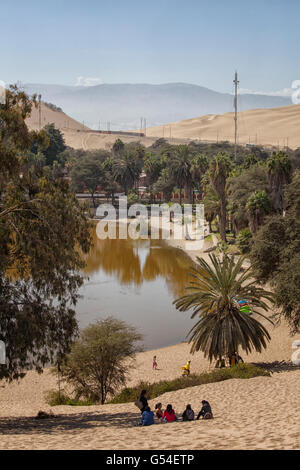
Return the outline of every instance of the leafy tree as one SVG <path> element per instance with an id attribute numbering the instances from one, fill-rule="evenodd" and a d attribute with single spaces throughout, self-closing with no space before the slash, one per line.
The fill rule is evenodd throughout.
<path id="1" fill-rule="evenodd" d="M 257 166 L 258 162 L 259 164 L 259 159 L 253 154 L 249 154 L 244 157 L 243 164 L 242 163 L 243 168 L 248 169 L 252 167 L 253 166 Z"/>
<path id="2" fill-rule="evenodd" d="M 102 165 L 103 173 L 101 179 L 101 185 L 106 194 L 111 196 L 112 202 L 113 205 L 115 201 L 115 194 L 117 183 L 115 182 L 114 173 L 114 161 L 112 157 L 109 157 L 104 161 Z"/>
<path id="3" fill-rule="evenodd" d="M 201 199 L 203 196 L 203 188 L 201 183 L 204 175 L 207 172 L 208 168 L 208 160 L 206 156 L 207 155 L 200 154 L 193 158 L 191 162 L 191 173 L 193 180 L 194 184 L 198 189 L 200 191 Z"/>
<path id="4" fill-rule="evenodd" d="M 113 395 L 120 387 L 126 383 L 126 375 L 129 371 L 136 353 L 142 349 L 136 344 L 143 338 L 135 329 L 124 322 L 110 317 L 88 327 L 81 332 L 80 339 L 73 344 L 71 352 L 62 367 L 62 375 L 63 379 L 73 386 L 77 401 L 81 397 L 104 404 L 108 395 Z"/>
<path id="5" fill-rule="evenodd" d="M 228 180 L 227 188 L 228 190 L 228 203 L 229 213 L 231 217 L 234 232 L 236 233 L 248 226 L 249 220 L 247 214 L 246 207 L 249 197 L 256 191 L 268 191 L 268 182 L 266 172 L 264 166 L 258 166 L 254 165 L 248 169 L 242 171 L 238 176 L 231 176 Z"/>
<path id="6" fill-rule="evenodd" d="M 205 191 L 205 195 L 203 200 L 204 206 L 204 215 L 206 220 L 209 224 L 209 229 L 211 233 L 212 231 L 212 223 L 217 216 L 220 212 L 220 201 L 218 196 L 209 185 Z"/>
<path id="7" fill-rule="evenodd" d="M 141 173 L 141 166 L 137 155 L 133 153 L 129 150 L 125 150 L 119 157 L 120 158 L 115 159 L 114 164 L 113 172 L 115 180 L 123 187 L 126 195 L 128 194 L 129 189 L 132 189 L 135 185 L 139 178 Z"/>
<path id="8" fill-rule="evenodd" d="M 179 189 L 180 195 L 180 205 L 182 202 L 182 189 L 185 188 L 187 197 L 189 203 L 193 203 L 192 184 L 193 182 L 191 170 L 191 163 L 194 152 L 192 148 L 187 145 L 179 145 L 175 147 L 175 152 L 173 157 L 168 163 L 171 177 L 175 182 Z"/>
<path id="9" fill-rule="evenodd" d="M 174 302 L 177 308 L 181 311 L 193 310 L 192 318 L 199 316 L 200 318 L 189 333 L 192 353 L 201 350 L 210 361 L 223 356 L 234 354 L 241 347 L 247 354 L 254 349 L 260 353 L 271 337 L 266 328 L 255 318 L 240 311 L 235 300 L 247 298 L 254 305 L 253 312 L 265 318 L 257 308 L 267 311 L 269 306 L 261 299 L 272 300 L 274 295 L 255 285 L 253 278 L 253 270 L 249 268 L 241 274 L 241 268 L 244 260 L 242 257 L 235 263 L 234 259 L 225 255 L 221 262 L 215 255 L 210 255 L 210 265 L 203 259 L 197 258 L 198 266 L 192 269 L 191 275 L 193 279 L 188 288 L 190 292 Z"/>
<path id="10" fill-rule="evenodd" d="M 160 176 L 155 184 L 153 189 L 154 193 L 163 193 L 166 200 L 168 203 L 171 199 L 175 184 L 170 174 L 170 170 L 168 168 L 164 168 L 166 169 L 163 169 Z"/>
<path id="11" fill-rule="evenodd" d="M 78 297 L 78 289 L 83 283 L 79 270 L 83 267 L 82 252 L 87 253 L 90 247 L 89 223 L 67 182 L 61 178 L 55 179 L 44 174 L 43 169 L 30 152 L 33 145 L 41 146 L 44 139 L 44 133 L 30 132 L 27 127 L 25 121 L 31 111 L 32 103 L 26 95 L 14 87 L 7 91 L 6 103 L 0 106 L 0 170 L 0 235 L 1 239 L 0 252 L 0 339 L 6 343 L 7 361 L 6 367 L 1 367 L 0 378 L 15 379 L 23 376 L 26 370 L 34 368 L 40 372 L 44 365 L 52 361 L 57 354 L 62 355 L 69 351 L 71 343 L 77 331 L 77 324 L 73 307 Z"/>
<path id="12" fill-rule="evenodd" d="M 248 229 L 250 228 L 244 228 L 238 233 L 237 240 L 237 245 L 243 254 L 249 253 L 251 248 L 252 236 L 251 231 Z"/>
<path id="13" fill-rule="evenodd" d="M 96 207 L 95 195 L 97 188 L 100 184 L 103 177 L 104 172 L 103 167 L 101 163 L 97 158 L 90 156 L 86 157 L 88 158 L 78 160 L 74 165 L 71 170 L 70 175 L 73 187 L 77 191 L 81 191 L 85 189 L 91 194 L 94 208 Z"/>
<path id="14" fill-rule="evenodd" d="M 266 191 L 255 191 L 248 199 L 246 207 L 249 220 L 250 229 L 253 235 L 255 234 L 260 226 L 264 223 L 265 216 L 271 211 L 271 203 Z"/>
<path id="15" fill-rule="evenodd" d="M 159 177 L 163 168 L 164 168 L 164 164 L 163 160 L 160 155 L 151 154 L 147 153 L 144 162 L 144 169 L 148 179 L 149 183 L 149 189 L 152 197 L 153 192 L 153 188 Z"/>
<path id="16" fill-rule="evenodd" d="M 59 159 L 59 155 L 65 151 L 66 147 L 64 139 L 62 134 L 60 130 L 56 128 L 54 124 L 47 124 L 44 128 L 46 135 L 49 140 L 49 144 L 47 148 L 43 152 L 45 156 L 46 160 L 46 165 L 52 166 L 54 162 Z"/>
<path id="17" fill-rule="evenodd" d="M 215 158 L 211 160 L 209 167 L 208 173 L 212 187 L 215 192 L 218 196 L 220 201 L 220 213 L 219 211 L 220 233 L 221 239 L 226 242 L 227 209 L 226 186 L 227 179 L 229 175 L 232 168 L 232 164 L 228 154 L 224 153 L 219 153 Z"/>
<path id="18" fill-rule="evenodd" d="M 269 182 L 271 191 L 271 195 L 272 203 L 274 210 L 282 213 L 285 206 L 284 201 L 284 190 L 285 186 L 289 183 L 291 179 L 292 169 L 291 161 L 289 157 L 285 152 L 279 151 L 280 152 L 275 152 L 268 158 L 267 163 L 267 169 Z"/>
<path id="19" fill-rule="evenodd" d="M 113 145 L 112 149 L 114 154 L 120 154 L 124 149 L 125 145 L 122 140 L 118 138 Z"/>
<path id="20" fill-rule="evenodd" d="M 287 208 L 285 216 L 278 214 L 268 218 L 266 222 L 259 230 L 256 235 L 250 255 L 251 262 L 255 271 L 257 278 L 262 282 L 269 282 L 275 294 L 276 305 L 280 310 L 278 314 L 278 318 L 284 317 L 290 325 L 291 332 L 295 333 L 300 331 L 300 221 L 300 174 L 296 173 L 291 183 L 287 186 L 285 198 L 287 202 Z"/>

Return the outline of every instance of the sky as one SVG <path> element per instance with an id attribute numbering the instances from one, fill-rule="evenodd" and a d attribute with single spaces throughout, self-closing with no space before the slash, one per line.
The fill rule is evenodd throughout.
<path id="1" fill-rule="evenodd" d="M 73 0 L 21 0 L 0 0 L 1 80 L 7 83 L 35 83 L 91 86 L 100 83 L 158 83 L 181 82 L 197 84 L 222 92 L 232 92 L 234 71 L 238 70 L 241 90 L 286 93 L 293 81 L 300 79 L 300 26 L 300 0 L 87 0 L 83 1 Z"/>

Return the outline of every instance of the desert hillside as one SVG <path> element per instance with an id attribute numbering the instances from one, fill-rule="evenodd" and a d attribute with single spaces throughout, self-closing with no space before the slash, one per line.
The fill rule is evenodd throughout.
<path id="1" fill-rule="evenodd" d="M 64 132 L 81 130 L 89 128 L 84 127 L 82 123 L 80 123 L 63 112 L 57 109 L 50 107 L 47 104 L 43 103 L 41 105 L 41 128 L 48 124 L 54 123 L 57 128 Z M 27 124 L 29 128 L 34 130 L 39 129 L 39 108 L 34 106 L 33 106 L 32 110 L 31 115 L 27 120 Z"/>
<path id="2" fill-rule="evenodd" d="M 291 106 L 269 109 L 257 109 L 249 110 L 238 113 L 238 140 L 240 144 L 254 144 L 296 148 L 300 147 L 300 135 L 299 131 L 300 117 L 300 105 L 291 105 Z M 147 130 L 147 135 L 158 137 L 188 139 L 198 139 L 212 141 L 221 141 L 226 140 L 234 143 L 234 113 L 219 114 L 221 115 L 214 114 L 197 117 L 191 119 L 170 123 L 166 125 L 149 128 Z"/>
<path id="3" fill-rule="evenodd" d="M 110 148 L 118 137 L 126 143 L 138 140 L 147 147 L 151 145 L 158 138 L 163 137 L 172 144 L 186 143 L 192 140 L 215 141 L 234 141 L 234 113 L 228 113 L 219 115 L 215 114 L 197 117 L 190 119 L 171 123 L 161 126 L 147 128 L 146 137 L 141 137 L 118 134 L 98 134 L 61 111 L 53 110 L 42 102 L 41 117 L 42 127 L 48 123 L 52 123 L 63 132 L 67 145 L 77 149 L 91 150 L 99 148 Z M 300 104 L 271 109 L 255 109 L 238 113 L 238 138 L 240 144 L 255 144 L 267 146 L 274 146 L 296 148 L 300 147 L 300 135 L 299 131 L 300 117 Z M 38 109 L 34 107 L 31 116 L 27 121 L 30 129 L 39 129 L 39 114 Z"/>

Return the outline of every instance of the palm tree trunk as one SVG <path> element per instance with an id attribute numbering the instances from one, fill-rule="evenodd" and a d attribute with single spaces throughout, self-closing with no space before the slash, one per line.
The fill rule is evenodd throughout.
<path id="1" fill-rule="evenodd" d="M 226 236 L 226 225 L 227 221 L 226 206 L 226 200 L 225 198 L 221 198 L 220 203 L 220 219 L 219 217 L 220 223 L 220 233 L 221 239 L 225 242 L 227 241 Z"/>

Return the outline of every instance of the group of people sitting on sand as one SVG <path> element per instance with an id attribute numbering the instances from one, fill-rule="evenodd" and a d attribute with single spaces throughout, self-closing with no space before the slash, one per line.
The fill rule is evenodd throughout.
<path id="1" fill-rule="evenodd" d="M 147 391 L 143 390 L 141 393 L 138 403 L 141 411 L 141 425 L 146 426 L 150 425 L 155 424 L 155 418 L 158 423 L 169 423 L 174 422 L 179 420 L 171 404 L 168 404 L 165 410 L 163 410 L 162 403 L 157 403 L 155 406 L 155 412 L 151 410 L 148 404 Z M 201 409 L 197 416 L 196 420 L 198 420 L 202 417 L 204 419 L 212 419 L 213 417 L 211 407 L 208 401 L 203 400 Z M 190 404 L 188 404 L 181 417 L 183 421 L 193 421 L 195 418 L 195 414 Z"/>

